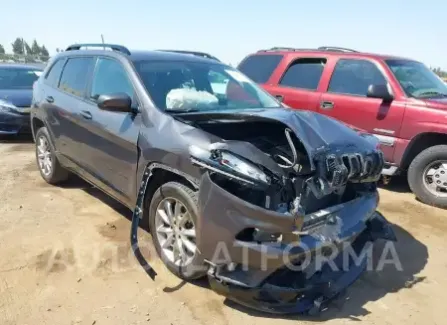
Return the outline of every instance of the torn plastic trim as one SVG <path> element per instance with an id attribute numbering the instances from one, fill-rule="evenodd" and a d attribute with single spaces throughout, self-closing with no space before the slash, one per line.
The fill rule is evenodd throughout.
<path id="1" fill-rule="evenodd" d="M 132 250 L 135 256 L 140 263 L 153 281 L 157 274 L 153 268 L 148 264 L 142 255 L 138 243 L 138 228 L 141 217 L 142 219 L 144 198 L 147 186 L 149 180 L 152 175 L 152 170 L 146 167 L 137 197 L 135 208 L 132 217 L 130 237 L 131 244 Z"/>
<path id="2" fill-rule="evenodd" d="M 132 217 L 130 237 L 131 244 L 132 250 L 135 256 L 139 262 L 143 267 L 150 277 L 154 280 L 157 274 L 153 268 L 149 265 L 141 253 L 138 243 L 138 233 L 139 223 L 143 216 L 143 210 L 144 200 L 146 193 L 147 187 L 152 176 L 154 170 L 159 169 L 167 170 L 185 178 L 195 189 L 199 189 L 199 182 L 188 175 L 178 170 L 164 165 L 159 163 L 149 163 L 145 168 L 138 192 L 135 206 Z"/>

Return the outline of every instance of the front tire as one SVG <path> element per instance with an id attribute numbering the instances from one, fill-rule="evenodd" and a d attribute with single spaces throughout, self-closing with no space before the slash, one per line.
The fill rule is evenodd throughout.
<path id="1" fill-rule="evenodd" d="M 154 245 L 158 255 L 169 270 L 178 277 L 185 280 L 192 280 L 200 278 L 206 274 L 206 268 L 202 257 L 196 246 L 196 228 L 198 215 L 197 206 L 197 192 L 178 182 L 169 182 L 160 186 L 153 196 L 149 209 L 149 225 Z"/>
<path id="2" fill-rule="evenodd" d="M 447 145 L 437 145 L 424 150 L 413 159 L 408 170 L 408 182 L 411 189 L 419 200 L 424 203 L 442 208 L 447 208 Z"/>
<path id="3" fill-rule="evenodd" d="M 68 179 L 69 173 L 65 168 L 61 166 L 55 154 L 55 150 L 50 140 L 50 136 L 46 127 L 42 127 L 38 129 L 35 135 L 35 142 L 36 160 L 37 166 L 43 179 L 48 183 L 53 185 L 58 184 Z"/>

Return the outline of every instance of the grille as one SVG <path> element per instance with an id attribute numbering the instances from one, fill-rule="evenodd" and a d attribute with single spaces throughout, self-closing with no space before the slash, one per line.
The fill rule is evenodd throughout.
<path id="1" fill-rule="evenodd" d="M 374 151 L 374 152 L 364 155 L 357 153 L 347 154 L 343 154 L 341 158 L 348 171 L 348 179 L 354 180 L 357 179 L 363 179 L 367 178 L 376 177 L 380 175 L 384 165 L 384 160 L 382 151 Z"/>
<path id="2" fill-rule="evenodd" d="M 347 180 L 351 180 L 356 181 L 374 178 L 378 177 L 380 175 L 384 165 L 383 153 L 380 151 L 374 151 L 374 152 L 367 154 L 354 153 L 344 154 L 338 157 L 334 155 L 328 155 L 326 158 L 326 167 L 331 185 L 335 186 L 339 186 L 347 182 Z"/>

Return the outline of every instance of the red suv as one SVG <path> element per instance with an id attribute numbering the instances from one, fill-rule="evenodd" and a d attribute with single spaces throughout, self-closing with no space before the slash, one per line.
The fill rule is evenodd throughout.
<path id="1" fill-rule="evenodd" d="M 422 63 L 409 59 L 391 56 L 364 53 L 349 49 L 336 47 L 321 47 L 316 49 L 273 48 L 259 51 L 246 57 L 237 68 L 291 108 L 311 110 L 335 118 L 360 131 L 372 133 L 381 141 L 381 148 L 386 158 L 386 166 L 382 173 L 389 176 L 406 171 L 410 187 L 417 197 L 425 203 L 447 208 L 447 85 Z"/>

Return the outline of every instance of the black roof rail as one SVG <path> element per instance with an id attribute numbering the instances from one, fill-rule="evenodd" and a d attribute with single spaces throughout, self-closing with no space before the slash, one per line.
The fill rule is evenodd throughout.
<path id="1" fill-rule="evenodd" d="M 358 51 L 352 49 L 340 47 L 332 46 L 322 46 L 317 48 L 319 49 L 317 50 L 328 51 L 345 52 L 349 52 L 358 53 Z"/>
<path id="2" fill-rule="evenodd" d="M 215 60 L 220 62 L 220 60 L 213 56 L 207 53 L 203 52 L 196 51 L 180 50 L 165 50 L 161 49 L 163 50 L 157 50 L 155 51 L 169 52 L 183 54 L 188 54 L 202 57 Z"/>
<path id="3" fill-rule="evenodd" d="M 115 51 L 123 53 L 127 55 L 130 55 L 131 53 L 125 46 L 113 44 L 93 43 L 85 43 L 81 44 L 74 44 L 67 47 L 66 51 L 79 50 L 83 47 L 92 47 L 109 48 Z"/>

